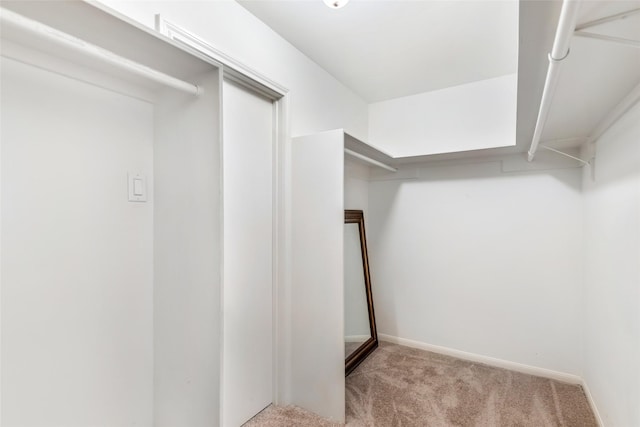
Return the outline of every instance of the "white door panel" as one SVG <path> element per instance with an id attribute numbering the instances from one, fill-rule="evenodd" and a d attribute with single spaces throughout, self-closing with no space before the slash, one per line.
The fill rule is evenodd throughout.
<path id="1" fill-rule="evenodd" d="M 223 192 L 224 214 L 223 329 L 223 355 L 222 426 L 227 427 L 236 427 L 241 425 L 272 402 L 273 337 L 272 296 L 273 266 L 273 172 L 273 106 L 272 102 L 246 89 L 225 81 L 223 88 Z"/>

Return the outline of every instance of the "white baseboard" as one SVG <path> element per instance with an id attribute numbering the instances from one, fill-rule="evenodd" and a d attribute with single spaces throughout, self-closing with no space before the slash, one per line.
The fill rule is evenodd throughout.
<path id="1" fill-rule="evenodd" d="M 604 423 L 595 403 L 595 402 L 588 386 L 586 382 L 584 380 L 580 383 L 586 396 L 590 406 L 598 424 L 600 427 L 604 427 Z"/>
<path id="2" fill-rule="evenodd" d="M 568 383 L 581 385 L 584 383 L 582 378 L 576 375 L 551 370 L 496 358 L 430 344 L 420 342 L 384 334 L 377 334 L 380 340 L 405 346 L 420 349 L 450 356 L 487 365 L 533 375 L 552 379 Z"/>

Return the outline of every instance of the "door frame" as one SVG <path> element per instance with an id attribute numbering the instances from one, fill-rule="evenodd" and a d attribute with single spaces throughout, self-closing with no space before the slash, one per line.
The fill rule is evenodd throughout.
<path id="1" fill-rule="evenodd" d="M 273 104 L 273 212 L 273 287 L 272 291 L 273 321 L 273 390 L 272 397 L 274 405 L 284 405 L 292 403 L 291 384 L 291 280 L 290 272 L 291 248 L 291 228 L 290 173 L 291 169 L 290 94 L 287 88 L 231 57 L 196 35 L 156 14 L 155 19 L 156 30 L 170 39 L 179 43 L 219 68 L 221 76 L 219 83 L 221 94 L 223 80 L 230 81 L 271 100 Z M 220 351 L 221 359 L 221 385 L 223 372 L 223 320 L 221 317 Z M 222 98 L 220 98 L 220 111 L 222 111 Z M 222 141 L 222 125 L 220 131 L 220 141 Z M 222 405 L 220 405 L 220 413 L 222 421 Z M 220 292 L 224 292 L 223 285 Z"/>

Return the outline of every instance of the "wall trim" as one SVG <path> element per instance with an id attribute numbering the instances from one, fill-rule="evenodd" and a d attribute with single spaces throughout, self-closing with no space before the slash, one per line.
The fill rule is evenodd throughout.
<path id="1" fill-rule="evenodd" d="M 600 414 L 596 405 L 592 394 L 585 380 L 583 379 L 580 384 L 581 385 L 586 396 L 595 418 L 597 423 L 598 423 L 599 427 L 604 427 L 605 425 Z"/>
<path id="2" fill-rule="evenodd" d="M 218 65 L 222 66 L 224 73 L 228 79 L 234 79 L 239 83 L 250 87 L 254 90 L 273 100 L 278 99 L 286 95 L 290 90 L 267 77 L 256 70 L 238 61 L 186 29 L 167 20 L 160 13 L 155 16 L 155 30 L 172 40 L 195 50 L 199 53 L 204 55 Z"/>
<path id="3" fill-rule="evenodd" d="M 580 385 L 584 385 L 584 380 L 580 377 L 576 375 L 528 365 L 487 356 L 463 351 L 450 348 L 397 337 L 385 334 L 378 334 L 380 340 L 409 347 L 420 349 L 450 356 L 466 360 L 523 373 L 552 379 L 567 383 Z"/>

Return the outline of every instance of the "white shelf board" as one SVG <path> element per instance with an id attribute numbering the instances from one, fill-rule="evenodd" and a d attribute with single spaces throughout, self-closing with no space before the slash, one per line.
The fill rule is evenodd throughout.
<path id="1" fill-rule="evenodd" d="M 168 75 L 188 82 L 191 77 L 200 75 L 215 68 L 215 65 L 186 51 L 175 43 L 157 33 L 114 15 L 106 11 L 84 2 L 21 2 L 7 1 L 2 3 L 3 8 L 99 47 L 107 50 L 117 55 Z M 4 23 L 1 30 L 2 44 L 18 46 L 69 62 L 79 67 L 98 72 L 119 79 L 147 90 L 154 91 L 167 88 L 165 86 L 78 51 L 55 42 L 45 36 L 25 30 L 17 26 Z M 34 55 L 28 55 L 24 58 L 16 58 L 18 49 L 13 48 L 2 54 L 28 63 Z M 38 67 L 43 63 L 36 63 Z"/>

